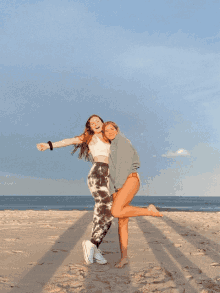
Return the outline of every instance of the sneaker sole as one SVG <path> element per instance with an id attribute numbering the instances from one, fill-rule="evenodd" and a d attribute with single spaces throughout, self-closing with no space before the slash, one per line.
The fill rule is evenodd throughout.
<path id="1" fill-rule="evenodd" d="M 86 248 L 85 241 L 86 243 L 85 239 L 82 243 L 84 258 L 86 263 L 88 264 L 92 264 L 92 262 L 90 262 L 86 251 Z"/>
<path id="2" fill-rule="evenodd" d="M 107 262 L 107 260 L 105 259 L 102 261 L 96 258 L 94 253 L 94 258 L 96 263 L 97 262 L 99 264 L 106 264 Z"/>
<path id="3" fill-rule="evenodd" d="M 97 263 L 103 265 L 107 263 L 107 261 L 103 262 L 101 262 L 97 260 L 95 260 Z"/>

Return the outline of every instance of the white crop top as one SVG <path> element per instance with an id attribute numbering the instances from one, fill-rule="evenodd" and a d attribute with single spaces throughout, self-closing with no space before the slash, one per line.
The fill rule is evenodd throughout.
<path id="1" fill-rule="evenodd" d="M 100 156 L 100 155 L 108 157 L 110 152 L 110 144 L 106 143 L 105 143 L 98 138 L 98 136 L 94 135 L 93 136 L 93 137 L 89 144 L 89 148 L 94 159 L 96 156 Z"/>

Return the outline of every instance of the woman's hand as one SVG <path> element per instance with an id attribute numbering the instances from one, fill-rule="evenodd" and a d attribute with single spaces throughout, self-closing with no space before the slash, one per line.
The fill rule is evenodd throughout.
<path id="1" fill-rule="evenodd" d="M 48 143 L 40 143 L 36 145 L 38 150 L 40 151 L 44 151 L 50 148 Z"/>

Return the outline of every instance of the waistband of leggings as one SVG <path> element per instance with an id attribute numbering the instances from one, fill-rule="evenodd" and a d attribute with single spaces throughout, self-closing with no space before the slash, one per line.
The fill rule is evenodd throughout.
<path id="1" fill-rule="evenodd" d="M 96 165 L 105 166 L 109 166 L 109 164 L 108 163 L 100 162 L 94 162 L 94 166 L 96 163 Z"/>

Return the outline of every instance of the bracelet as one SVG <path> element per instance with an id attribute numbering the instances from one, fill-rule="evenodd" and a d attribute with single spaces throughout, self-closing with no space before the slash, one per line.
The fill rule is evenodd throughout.
<path id="1" fill-rule="evenodd" d="M 46 142 L 49 144 L 51 152 L 53 150 L 53 146 L 51 141 Z"/>

